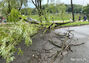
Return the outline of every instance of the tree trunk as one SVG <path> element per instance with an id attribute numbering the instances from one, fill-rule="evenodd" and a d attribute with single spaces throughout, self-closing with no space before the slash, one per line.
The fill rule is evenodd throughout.
<path id="1" fill-rule="evenodd" d="M 39 2 L 39 9 L 40 11 L 39 10 L 40 21 L 42 24 L 42 9 L 41 0 Z"/>
<path id="2" fill-rule="evenodd" d="M 8 15 L 11 11 L 11 4 L 9 0 L 8 3 Z"/>
<path id="3" fill-rule="evenodd" d="M 73 1 L 71 0 L 71 5 L 72 13 L 72 17 L 73 23 L 75 21 L 74 12 Z"/>
<path id="4" fill-rule="evenodd" d="M 21 0 L 21 5 L 20 3 L 19 12 L 21 10 L 23 3 L 23 1 Z"/>
<path id="5" fill-rule="evenodd" d="M 31 0 L 32 2 L 35 6 L 38 12 L 39 17 L 41 24 L 42 22 L 42 5 L 41 0 L 35 0 L 35 3 L 34 0 Z"/>

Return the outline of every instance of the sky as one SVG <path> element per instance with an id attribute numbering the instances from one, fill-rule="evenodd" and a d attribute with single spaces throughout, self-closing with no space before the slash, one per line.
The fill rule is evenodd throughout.
<path id="1" fill-rule="evenodd" d="M 73 0 L 73 3 L 76 4 L 86 5 L 89 4 L 89 0 Z M 61 2 L 68 4 L 70 4 L 70 0 L 61 0 Z"/>
<path id="2" fill-rule="evenodd" d="M 76 4 L 85 5 L 89 4 L 89 0 L 73 0 L 73 4 Z M 70 4 L 70 0 L 57 0 L 58 3 Z M 28 3 L 28 6 L 32 8 L 36 7 L 33 5 L 34 4 Z M 42 4 L 46 4 L 47 2 L 47 0 L 43 0 Z M 53 1 L 54 1 L 55 0 L 53 0 Z"/>

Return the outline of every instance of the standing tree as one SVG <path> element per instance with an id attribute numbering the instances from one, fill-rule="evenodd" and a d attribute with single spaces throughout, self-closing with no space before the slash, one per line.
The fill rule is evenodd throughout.
<path id="1" fill-rule="evenodd" d="M 22 5 L 27 6 L 27 4 L 28 0 L 17 0 L 18 5 L 19 3 L 19 8 L 17 9 L 21 10 L 22 6 Z"/>
<path id="2" fill-rule="evenodd" d="M 31 0 L 32 2 L 35 6 L 37 10 L 39 17 L 41 24 L 42 22 L 42 0 Z"/>
<path id="3" fill-rule="evenodd" d="M 40 21 L 42 23 L 42 16 L 44 14 L 42 10 L 42 0 L 31 0 L 32 2 L 35 6 L 37 10 L 40 19 Z M 50 1 L 50 3 L 54 3 L 55 0 L 47 0 L 47 4 L 49 3 L 49 1 Z M 46 18 L 46 15 L 45 18 Z M 48 5 L 47 5 L 48 6 Z M 46 20 L 47 20 L 47 19 Z"/>
<path id="4" fill-rule="evenodd" d="M 74 14 L 74 9 L 73 4 L 73 0 L 71 0 L 71 4 L 72 14 L 73 23 L 75 21 Z"/>
<path id="5" fill-rule="evenodd" d="M 22 7 L 22 5 L 26 6 L 27 5 L 27 1 L 29 0 L 1 0 L 1 7 L 4 14 L 6 15 L 10 14 L 12 8 L 14 8 L 20 10 Z"/>
<path id="6" fill-rule="evenodd" d="M 83 12 L 88 18 L 88 22 L 89 20 L 89 5 L 88 5 L 84 7 Z"/>

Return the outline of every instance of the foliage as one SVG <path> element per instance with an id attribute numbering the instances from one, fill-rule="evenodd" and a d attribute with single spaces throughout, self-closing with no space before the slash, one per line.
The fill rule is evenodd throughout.
<path id="1" fill-rule="evenodd" d="M 20 13 L 18 10 L 13 8 L 11 11 L 10 15 L 9 15 L 7 20 L 9 21 L 7 22 L 14 22 L 19 21 L 19 17 Z"/>
<path id="2" fill-rule="evenodd" d="M 54 19 L 54 21 L 61 21 L 62 19 L 62 17 L 60 13 L 56 14 L 52 14 L 48 13 L 46 17 L 47 17 L 49 21 L 53 21 L 52 16 Z M 71 13 L 64 13 L 63 16 L 64 21 L 70 20 L 71 16 Z M 30 17 L 39 21 L 39 16 L 37 15 L 30 15 Z M 78 20 L 80 15 L 81 14 L 75 14 L 75 20 Z M 45 21 L 45 18 L 42 18 L 43 21 Z"/>
<path id="3" fill-rule="evenodd" d="M 81 13 L 81 12 L 83 8 L 83 7 L 84 6 L 75 4 L 73 5 L 74 7 L 74 13 Z M 67 12 L 71 12 L 72 11 L 71 7 L 72 6 L 67 4 L 66 7 L 67 9 L 66 10 Z"/>
<path id="4" fill-rule="evenodd" d="M 88 5 L 84 7 L 83 12 L 86 16 L 87 15 L 89 21 L 89 5 Z"/>
<path id="5" fill-rule="evenodd" d="M 21 21 L 14 23 L 0 25 L 0 56 L 2 56 L 5 60 L 6 58 L 6 63 L 8 63 L 14 60 L 15 59 L 14 54 L 16 52 L 17 48 L 15 46 L 17 45 L 24 40 L 25 40 L 25 44 L 28 46 L 32 44 L 32 41 L 30 37 L 31 36 L 36 33 L 37 33 L 37 28 L 36 27 L 38 26 L 31 24 L 30 24 L 21 20 Z M 21 52 L 22 53 L 20 48 L 18 48 L 19 52 L 18 54 Z"/>
<path id="6" fill-rule="evenodd" d="M 59 4 L 53 5 L 55 4 L 48 4 L 50 5 L 47 4 L 45 5 L 43 5 L 43 9 L 47 9 L 50 13 L 60 13 L 62 9 L 63 10 L 64 8 L 64 11 L 69 12 L 73 11 L 71 9 L 71 5 L 67 4 Z M 80 5 L 74 4 L 74 13 L 81 13 L 82 10 L 84 6 Z"/>
<path id="7" fill-rule="evenodd" d="M 46 10 L 48 10 L 46 11 L 52 14 L 59 13 L 59 8 L 61 8 L 57 5 L 51 4 L 47 4 L 42 6 L 44 7 L 41 9 Z M 60 3 L 59 5 L 61 6 Z"/>
<path id="8" fill-rule="evenodd" d="M 63 4 L 59 4 L 61 5 L 57 5 L 58 9 L 58 12 L 61 16 L 61 20 L 65 21 L 64 20 L 64 19 L 66 12 L 66 6 Z"/>
<path id="9" fill-rule="evenodd" d="M 79 5 L 74 5 L 74 13 L 81 13 L 83 11 L 83 7 L 85 6 Z"/>
<path id="10" fill-rule="evenodd" d="M 88 12 L 89 8 L 89 5 L 88 5 L 84 7 L 83 12 L 87 14 L 88 13 L 89 15 L 89 10 Z"/>
<path id="11" fill-rule="evenodd" d="M 31 15 L 36 15 L 37 13 L 37 12 L 36 8 L 33 8 L 32 11 Z"/>
<path id="12" fill-rule="evenodd" d="M 54 13 L 54 15 L 57 11 L 57 6 L 56 8 L 54 4 L 49 4 L 51 5 L 48 5 L 47 11 L 51 13 Z"/>
<path id="13" fill-rule="evenodd" d="M 20 10 L 22 7 L 22 5 L 27 6 L 27 4 L 28 0 L 1 0 L 0 5 L 0 6 L 2 9 L 2 14 L 7 15 L 12 11 L 10 10 L 14 8 Z"/>
<path id="14" fill-rule="evenodd" d="M 21 10 L 21 14 L 26 15 L 31 15 L 32 9 L 28 8 L 24 8 L 22 9 Z"/>
<path id="15" fill-rule="evenodd" d="M 70 5 L 60 4 L 55 4 L 57 5 L 51 4 L 45 4 L 47 5 L 42 5 L 43 14 L 48 14 L 46 15 L 45 15 L 48 19 L 49 21 L 53 21 L 54 18 L 54 22 L 56 20 L 62 20 L 62 21 L 66 20 L 70 20 L 71 16 L 71 13 L 66 13 L 68 12 L 72 12 L 68 10 L 70 8 L 68 7 L 69 5 L 71 10 L 71 6 Z M 80 13 L 79 15 L 78 12 L 79 14 L 82 8 L 82 5 L 74 5 L 74 10 L 76 11 L 73 11 L 78 13 L 76 14 L 75 12 L 75 20 L 78 20 L 79 18 Z M 30 14 L 31 18 L 36 19 L 39 21 L 38 16 L 36 15 L 31 15 Z M 46 21 L 44 17 L 43 19 L 43 16 L 41 16 L 44 22 L 45 21 Z M 45 11 L 44 12 L 44 10 L 45 10 Z M 46 13 L 45 12 L 46 10 Z"/>

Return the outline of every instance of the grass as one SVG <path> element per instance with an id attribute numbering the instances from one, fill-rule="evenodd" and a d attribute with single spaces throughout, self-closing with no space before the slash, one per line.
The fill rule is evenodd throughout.
<path id="1" fill-rule="evenodd" d="M 58 13 L 59 14 L 47 14 L 46 17 L 47 17 L 49 21 L 53 21 L 54 18 L 54 21 L 64 21 L 62 20 L 66 21 L 64 20 L 70 20 L 71 16 L 72 16 L 71 13 L 66 13 L 63 15 L 62 15 Z M 37 15 L 30 15 L 30 17 L 39 21 L 39 16 Z M 75 20 L 79 20 L 78 19 L 80 15 L 81 14 L 75 14 Z M 44 16 L 42 16 L 42 20 L 45 21 Z M 53 20 L 52 18 L 53 16 Z"/>
<path id="2" fill-rule="evenodd" d="M 66 24 L 61 25 L 62 27 L 69 26 L 77 26 L 89 24 L 89 22 L 87 21 L 83 21 L 85 22 L 74 22 Z"/>

